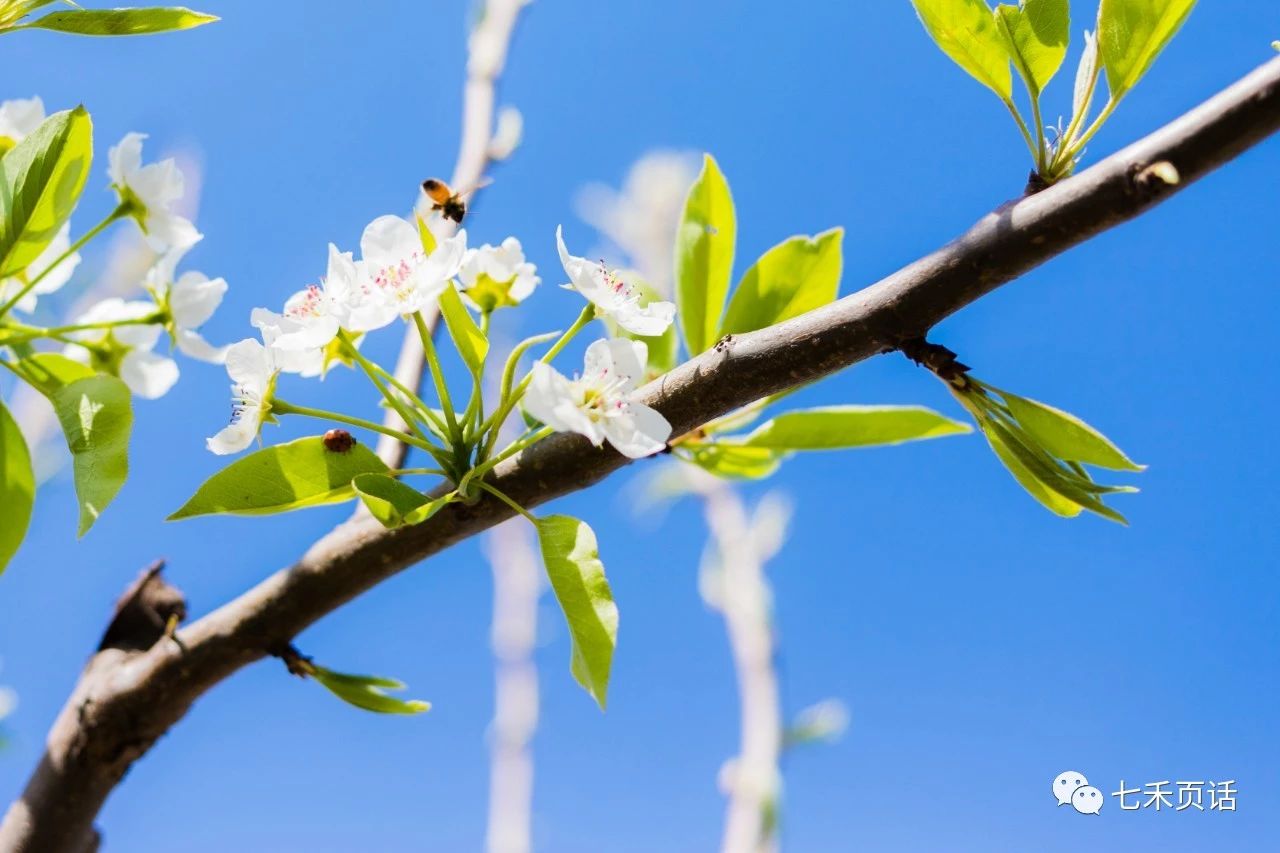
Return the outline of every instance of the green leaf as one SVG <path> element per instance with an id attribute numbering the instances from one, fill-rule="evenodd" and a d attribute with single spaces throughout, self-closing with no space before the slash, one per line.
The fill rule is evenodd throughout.
<path id="1" fill-rule="evenodd" d="M 371 473 L 357 475 L 352 481 L 352 487 L 373 516 L 386 527 L 390 529 L 422 523 L 455 498 L 452 494 L 433 499 L 389 475 L 380 473 Z"/>
<path id="2" fill-rule="evenodd" d="M 1024 0 L 1020 5 L 1000 4 L 996 10 L 996 18 L 1015 67 L 1026 84 L 1033 98 L 1037 98 L 1063 64 L 1069 39 L 1069 0 Z"/>
<path id="3" fill-rule="evenodd" d="M 22 26 L 90 36 L 125 36 L 149 34 L 189 29 L 217 21 L 218 17 L 194 11 L 181 7 L 154 7 L 146 8 L 100 10 L 96 9 L 84 9 L 52 13 Z"/>
<path id="4" fill-rule="evenodd" d="M 478 377 L 483 370 L 484 362 L 489 346 L 487 339 L 466 308 L 453 284 L 449 283 L 439 298 L 439 306 L 449 332 L 459 353 L 473 375 Z"/>
<path id="5" fill-rule="evenodd" d="M 19 274 L 47 247 L 75 207 L 88 174 L 92 158 L 92 122 L 82 106 L 74 110 L 55 113 L 0 159 L 0 279 Z"/>
<path id="6" fill-rule="evenodd" d="M 419 700 L 404 700 L 386 695 L 385 690 L 402 690 L 407 686 L 396 680 L 373 676 L 364 676 L 339 673 L 314 664 L 309 664 L 310 675 L 340 699 L 356 707 L 377 713 L 411 715 L 422 713 L 430 709 L 430 703 Z"/>
<path id="7" fill-rule="evenodd" d="M 115 377 L 95 373 L 87 366 L 57 354 L 41 353 L 21 359 L 13 366 L 14 372 L 49 399 L 59 420 L 72 455 L 74 480 L 80 508 L 78 534 L 83 536 L 117 494 L 128 476 L 128 446 L 133 418 L 130 393 L 126 384 Z"/>
<path id="8" fill-rule="evenodd" d="M 35 483 L 30 456 L 25 440 L 16 422 L 0 400 L 0 504 L 2 516 L 0 520 L 0 575 L 22 543 L 31 518 L 35 492 Z"/>
<path id="9" fill-rule="evenodd" d="M 1128 524 L 1124 516 L 1102 503 L 1093 492 L 1100 491 L 1082 471 L 1064 467 L 1047 455 L 1046 451 L 1036 445 L 1034 438 L 995 419 L 985 417 L 982 427 L 997 454 L 1024 487 L 1043 504 L 1059 515 L 1073 515 L 1079 512 L 1062 512 L 1054 506 L 1064 501 L 1122 524 Z M 1016 465 L 1039 484 L 1039 491 L 1030 487 L 1019 477 L 1014 465 L 1010 465 L 1010 457 Z"/>
<path id="10" fill-rule="evenodd" d="M 705 154 L 703 169 L 688 194 L 677 233 L 675 260 L 677 311 L 689 353 L 695 356 L 713 345 L 729 287 L 736 237 L 736 219 L 730 190 L 714 158 Z"/>
<path id="11" fill-rule="evenodd" d="M 620 337 L 645 342 L 648 351 L 645 381 L 651 380 L 673 369 L 678 362 L 678 333 L 673 323 L 662 336 L 650 337 L 637 335 L 617 324 L 611 317 L 605 315 L 600 317 L 610 336 L 616 338 Z M 626 270 L 619 273 L 619 277 L 630 284 L 634 290 L 638 291 L 641 305 L 646 305 L 652 301 L 661 299 L 661 295 L 635 271 Z"/>
<path id="12" fill-rule="evenodd" d="M 536 521 L 544 563 L 554 592 L 568 623 L 572 646 L 571 670 L 576 680 L 594 697 L 601 709 L 605 708 L 612 659 L 617 640 L 618 612 L 598 554 L 597 540 L 591 528 L 579 519 L 555 514 Z"/>
<path id="13" fill-rule="evenodd" d="M 1074 415 L 1040 402 L 1001 391 L 1001 395 L 1013 416 L 1032 438 L 1053 455 L 1061 459 L 1094 465 L 1103 468 L 1136 472 L 1145 470 L 1145 466 L 1134 463 L 1112 442 L 1097 430 Z"/>
<path id="14" fill-rule="evenodd" d="M 688 443 L 681 445 L 680 457 L 714 475 L 726 479 L 763 479 L 773 474 L 787 457 L 788 453 L 768 448 L 746 446 L 726 442 Z"/>
<path id="15" fill-rule="evenodd" d="M 970 427 L 926 408 L 910 406 L 836 406 L 783 413 L 759 426 L 742 440 L 745 446 L 786 451 L 795 450 L 830 450 L 889 445 L 970 432 Z"/>
<path id="16" fill-rule="evenodd" d="M 1098 33 L 1100 56 L 1106 72 L 1112 100 L 1117 101 L 1135 86 L 1183 24 L 1195 5 L 1195 0 L 1101 0 Z"/>
<path id="17" fill-rule="evenodd" d="M 1012 98 L 1012 78 L 1009 66 L 1010 59 L 1005 40 L 1000 31 L 992 11 L 983 0 L 912 0 L 921 22 L 942 51 L 968 73 L 1007 102 Z"/>
<path id="18" fill-rule="evenodd" d="M 423 249 L 425 255 L 429 255 L 435 251 L 437 247 L 437 242 L 433 232 L 431 231 L 423 217 L 419 215 L 416 217 L 420 239 Z"/>
<path id="19" fill-rule="evenodd" d="M 798 236 L 791 238 L 766 251 L 746 273 L 733 294 L 719 331 L 719 336 L 755 331 L 791 318 L 831 302 L 837 297 L 841 273 L 843 228 L 835 228 L 812 237 Z"/>
<path id="20" fill-rule="evenodd" d="M 322 436 L 313 436 L 259 450 L 234 462 L 208 479 L 187 502 L 167 519 L 176 520 L 209 514 L 266 515 L 348 500 L 353 496 L 352 480 L 358 475 L 372 473 L 386 474 L 388 468 L 372 451 L 359 443 L 344 453 L 326 449 Z"/>
<path id="21" fill-rule="evenodd" d="M 1082 507 L 1045 485 L 1021 460 L 1010 445 L 1005 436 L 995 429 L 989 428 L 990 422 L 985 422 L 980 424 L 993 452 L 1020 485 L 1035 499 L 1052 512 L 1063 517 L 1074 517 L 1080 514 Z"/>

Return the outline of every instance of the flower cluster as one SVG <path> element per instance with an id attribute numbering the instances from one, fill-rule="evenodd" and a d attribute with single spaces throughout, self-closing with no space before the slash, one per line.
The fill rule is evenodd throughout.
<path id="1" fill-rule="evenodd" d="M 570 254 L 559 229 L 555 238 L 569 284 L 589 302 L 580 319 L 514 388 L 507 383 L 491 417 L 486 419 L 479 389 L 483 364 L 472 364 L 477 389 L 464 413 L 454 410 L 438 368 L 423 312 L 435 310 L 448 293 L 457 310 L 467 316 L 467 307 L 480 315 L 481 324 L 446 313 L 452 335 L 463 321 L 485 337 L 490 315 L 496 310 L 519 305 L 535 291 L 541 280 L 515 237 L 469 250 L 465 229 L 439 242 L 421 219 L 415 224 L 390 214 L 371 221 L 361 236 L 359 258 L 330 244 L 325 277 L 290 296 L 279 311 L 256 307 L 250 317 L 262 340 L 249 339 L 233 346 L 226 365 L 232 378 L 233 422 L 208 441 L 209 450 L 222 455 L 244 450 L 255 441 L 262 425 L 282 413 L 309 414 L 388 431 L 356 418 L 297 407 L 273 398 L 278 373 L 321 376 L 335 363 L 358 364 L 404 419 L 410 431 L 398 436 L 433 453 L 456 482 L 494 462 L 494 443 L 504 420 L 522 401 L 527 415 L 550 430 L 581 433 L 598 446 L 606 440 L 627 456 L 638 458 L 663 450 L 672 428 L 657 412 L 631 398 L 645 371 L 646 344 L 629 339 L 597 341 L 588 348 L 583 376 L 570 380 L 547 363 L 593 317 L 605 318 L 631 335 L 662 335 L 673 321 L 675 306 L 666 302 L 643 302 L 640 292 L 607 267 Z M 364 335 L 391 324 L 398 317 L 418 325 L 440 397 L 439 408 L 422 403 L 414 389 L 402 388 L 391 374 L 363 357 L 357 348 Z"/>
<path id="2" fill-rule="evenodd" d="M 143 134 L 129 133 L 109 151 L 108 179 L 119 200 L 116 208 L 101 222 L 73 243 L 70 222 L 65 222 L 42 252 L 20 272 L 0 280 L 0 326 L 8 326 L 7 339 L 19 342 L 46 339 L 63 344 L 65 356 L 122 379 L 135 395 L 152 400 L 165 394 L 176 382 L 180 371 L 174 359 L 154 351 L 166 331 L 172 345 L 189 357 L 212 363 L 222 363 L 226 349 L 210 345 L 197 330 L 210 319 L 224 297 L 228 283 L 194 271 L 177 272 L 182 258 L 202 237 L 192 222 L 173 209 L 184 193 L 184 176 L 173 158 L 145 165 L 142 160 Z M 155 257 L 141 284 L 149 299 L 126 300 L 113 295 L 83 310 L 69 326 L 39 327 L 4 317 L 11 310 L 28 316 L 36 312 L 40 298 L 57 292 L 69 282 L 81 262 L 79 250 L 113 222 L 132 218 L 138 225 Z M 0 153 L 21 143 L 48 119 L 40 98 L 0 103 Z"/>

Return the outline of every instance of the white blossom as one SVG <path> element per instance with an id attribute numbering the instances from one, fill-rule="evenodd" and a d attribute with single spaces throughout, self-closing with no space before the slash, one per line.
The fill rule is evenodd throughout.
<path id="1" fill-rule="evenodd" d="M 201 236 L 192 223 L 169 208 L 184 195 L 184 177 L 173 158 L 142 166 L 142 144 L 146 134 L 131 132 L 109 151 L 109 176 L 122 201 L 131 205 L 130 215 L 137 220 L 152 247 L 159 251 L 175 248 L 187 248 L 200 240 Z"/>
<path id="2" fill-rule="evenodd" d="M 0 152 L 15 145 L 36 129 L 46 118 L 45 108 L 39 96 L 28 99 L 13 99 L 0 103 Z"/>
<path id="3" fill-rule="evenodd" d="M 28 313 L 35 311 L 39 296 L 51 294 L 62 288 L 70 279 L 81 262 L 81 257 L 78 252 L 68 256 L 53 269 L 48 268 L 70 248 L 70 222 L 64 224 L 47 247 L 30 264 L 21 276 L 15 276 L 0 280 L 0 304 L 5 304 L 24 288 L 27 283 L 43 275 L 35 286 L 14 305 L 15 309 Z"/>
<path id="4" fill-rule="evenodd" d="M 598 315 L 609 317 L 624 329 L 634 334 L 649 337 L 662 335 L 672 323 L 675 313 L 675 304 L 663 301 L 653 301 L 644 306 L 640 305 L 641 294 L 639 289 L 628 284 L 614 271 L 609 270 L 602 262 L 594 263 L 584 258 L 571 255 L 568 251 L 562 236 L 562 229 L 557 227 L 557 239 L 558 249 L 563 266 L 571 281 L 566 287 L 577 291 L 595 306 Z"/>
<path id="5" fill-rule="evenodd" d="M 451 280 L 460 270 L 466 251 L 466 231 L 462 230 L 452 237 L 440 242 L 429 256 L 424 253 L 420 236 L 416 227 L 400 217 L 387 215 L 377 218 L 367 226 L 361 238 L 362 261 L 370 292 L 376 296 L 385 312 L 391 312 L 386 322 L 398 315 L 409 315 L 432 306 Z"/>
<path id="6" fill-rule="evenodd" d="M 210 345 L 196 330 L 210 319 L 222 301 L 228 287 L 224 278 L 209 279 L 203 272 L 189 271 L 177 276 L 176 267 L 188 249 L 180 248 L 172 250 L 159 258 L 148 272 L 145 285 L 160 308 L 169 317 L 169 329 L 178 348 L 188 356 L 211 363 L 222 363 L 227 348 Z"/>
<path id="7" fill-rule="evenodd" d="M 529 415 L 558 431 L 579 433 L 599 447 L 605 439 L 622 454 L 631 458 L 642 458 L 664 450 L 672 429 L 667 420 L 655 410 L 632 399 L 632 394 L 644 372 L 648 349 L 643 342 L 624 339 L 597 340 L 587 348 L 582 377 L 570 380 L 543 362 L 535 363 L 530 384 L 524 396 L 524 407 Z"/>
<path id="8" fill-rule="evenodd" d="M 158 319 L 151 323 L 135 323 L 100 329 L 89 329 L 68 333 L 71 338 L 84 342 L 86 346 L 70 345 L 65 353 L 70 357 L 92 365 L 122 379 L 134 394 L 145 399 L 157 399 L 169 391 L 178 380 L 179 372 L 176 361 L 152 351 L 163 331 Z M 111 297 L 96 304 L 75 320 L 76 325 L 104 324 L 149 318 L 157 314 L 157 307 L 149 301 L 126 301 L 117 297 Z"/>
<path id="9" fill-rule="evenodd" d="M 248 448 L 258 436 L 264 422 L 270 417 L 272 399 L 278 370 L 273 351 L 254 339 L 246 339 L 228 347 L 225 364 L 232 383 L 232 414 L 230 423 L 207 441 L 208 449 L 218 455 L 232 454 Z"/>
<path id="10" fill-rule="evenodd" d="M 526 261 L 520 242 L 514 237 L 509 237 L 496 247 L 488 244 L 467 251 L 458 275 L 465 297 L 480 310 L 491 311 L 498 307 L 516 305 L 531 295 L 541 280 L 536 274 L 536 266 Z"/>

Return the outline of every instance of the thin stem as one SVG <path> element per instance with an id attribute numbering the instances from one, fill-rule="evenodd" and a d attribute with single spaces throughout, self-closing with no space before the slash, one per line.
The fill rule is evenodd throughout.
<path id="1" fill-rule="evenodd" d="M 532 524 L 537 528 L 537 519 L 525 509 L 498 489 L 487 483 L 481 481 L 477 483 L 478 487 L 496 497 L 509 507 L 523 516 Z"/>
<path id="2" fill-rule="evenodd" d="M 388 472 L 389 475 L 395 477 L 416 475 L 431 476 L 438 476 L 449 477 L 448 472 L 442 469 L 436 468 L 403 468 L 399 469 L 394 469 Z"/>
<path id="3" fill-rule="evenodd" d="M 66 325 L 55 327 L 39 327 L 22 325 L 14 327 L 18 334 L 13 341 L 28 341 L 40 338 L 50 338 L 58 340 L 65 340 L 64 335 L 76 332 L 103 329 L 109 330 L 121 326 L 150 325 L 156 324 L 163 319 L 163 313 L 159 312 L 146 317 L 131 319 Z"/>
<path id="4" fill-rule="evenodd" d="M 553 359 L 583 328 L 595 318 L 595 307 L 593 303 L 588 303 L 573 324 L 548 350 L 538 361 L 546 363 Z"/>
<path id="5" fill-rule="evenodd" d="M 25 285 L 16 295 L 0 306 L 0 318 L 5 315 L 24 297 L 40 283 L 46 275 L 83 247 L 115 221 L 126 216 L 131 206 L 127 203 L 120 203 L 107 217 L 84 234 L 42 271 Z"/>
<path id="6" fill-rule="evenodd" d="M 365 429 L 391 437 L 410 445 L 433 453 L 438 452 L 438 448 L 415 436 L 367 420 L 330 411 L 295 405 L 276 397 L 271 404 L 271 410 L 274 414 L 287 415 L 292 414 L 341 423 Z"/>
<path id="7" fill-rule="evenodd" d="M 427 326 L 421 312 L 414 312 L 413 319 L 422 342 L 425 359 L 429 367 L 441 404 L 449 435 L 455 444 L 461 443 L 462 435 L 458 427 L 456 417 L 434 344 L 431 331 Z"/>
<path id="8" fill-rule="evenodd" d="M 405 425 L 415 434 L 426 440 L 426 436 L 418 425 L 417 420 L 408 410 L 401 399 L 390 391 L 379 377 L 371 362 L 362 355 L 356 347 L 348 334 L 344 331 L 339 331 L 339 338 L 345 347 L 348 353 L 360 366 L 373 384 L 387 401 L 400 416 Z"/>
<path id="9" fill-rule="evenodd" d="M 1110 98 L 1102 111 L 1089 127 L 1076 142 L 1072 143 L 1069 148 L 1063 154 L 1063 163 L 1069 163 L 1099 130 L 1114 111 L 1119 102 L 1116 98 Z"/>
<path id="10" fill-rule="evenodd" d="M 407 397 L 423 415 L 435 425 L 442 434 L 447 433 L 447 427 L 439 415 L 409 387 L 402 382 L 392 373 L 374 362 L 370 362 L 371 367 L 385 380 Z"/>
<path id="11" fill-rule="evenodd" d="M 1036 169 L 1038 174 L 1044 175 L 1047 168 L 1047 147 L 1039 98 L 1038 94 L 1031 98 L 1033 121 L 1035 125 L 1037 146 L 1036 156 Z"/>
<path id="12" fill-rule="evenodd" d="M 501 462 L 554 433 L 554 429 L 550 427 L 532 427 L 510 445 L 492 458 L 486 460 L 466 473 L 458 484 L 459 491 L 464 491 L 468 483 L 472 480 L 481 478 Z"/>
<path id="13" fill-rule="evenodd" d="M 1032 157 L 1038 162 L 1037 147 L 1024 120 L 1020 114 L 1012 100 L 1008 98 L 1001 99 L 1013 117 L 1022 135 Z"/>

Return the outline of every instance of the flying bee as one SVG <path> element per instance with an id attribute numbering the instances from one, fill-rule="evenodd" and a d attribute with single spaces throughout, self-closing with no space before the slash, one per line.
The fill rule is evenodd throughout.
<path id="1" fill-rule="evenodd" d="M 455 192 L 442 179 L 430 178 L 423 182 L 422 189 L 433 203 L 431 210 L 440 211 L 443 217 L 460 224 L 466 215 L 467 211 L 467 202 L 463 200 L 462 196 L 468 196 L 492 182 L 488 179 L 483 179 L 466 189 Z"/>

